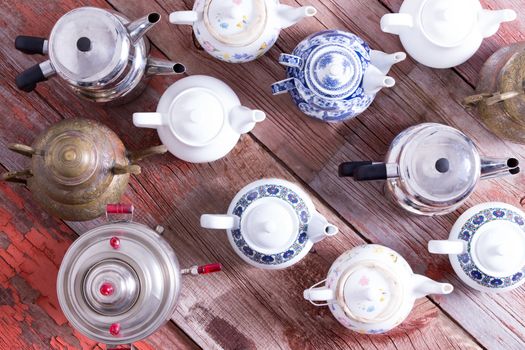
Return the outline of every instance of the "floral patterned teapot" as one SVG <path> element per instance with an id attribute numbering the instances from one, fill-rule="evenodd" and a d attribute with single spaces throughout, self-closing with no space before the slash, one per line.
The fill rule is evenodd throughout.
<path id="1" fill-rule="evenodd" d="M 504 203 L 491 202 L 477 205 L 464 212 L 458 219 L 452 228 L 448 240 L 434 240 L 429 242 L 428 249 L 432 253 L 449 255 L 450 262 L 455 272 L 461 280 L 469 286 L 480 291 L 497 293 L 516 289 L 525 283 L 525 213 L 518 208 Z"/>
<path id="2" fill-rule="evenodd" d="M 398 35 L 406 51 L 417 61 L 427 66 L 435 68 L 450 68 L 461 64 L 468 60 L 479 48 L 484 38 L 494 35 L 502 22 L 512 21 L 516 19 L 516 12 L 512 10 L 503 10 L 495 11 L 483 9 L 479 0 L 405 0 L 401 6 L 399 13 L 389 14 L 384 15 L 381 20 L 381 29 L 385 32 Z"/>
<path id="3" fill-rule="evenodd" d="M 218 59 L 233 63 L 249 62 L 265 54 L 274 44 L 278 38 L 281 29 L 287 28 L 304 18 L 314 16 L 317 11 L 313 6 L 305 6 L 297 8 L 282 4 L 277 0 L 196 0 L 192 11 L 180 11 L 171 13 L 170 22 L 174 24 L 184 24 L 193 26 L 194 34 L 199 43 L 209 54 Z"/>
<path id="4" fill-rule="evenodd" d="M 226 229 L 230 243 L 237 254 L 246 262 L 253 266 L 265 269 L 281 269 L 291 266 L 305 257 L 315 243 L 338 233 L 338 228 L 331 224 L 316 210 L 309 196 L 298 186 L 285 180 L 275 179 L 263 179 L 249 184 L 239 191 L 231 203 L 226 215 L 214 215 L 206 214 L 201 216 L 201 226 L 205 228 L 218 229 Z"/>
<path id="5" fill-rule="evenodd" d="M 373 101 L 377 93 L 384 87 L 391 87 L 395 85 L 395 80 L 387 75 L 393 64 L 403 61 L 407 55 L 401 52 L 389 55 L 369 48 L 368 44 L 359 37 L 351 33 L 333 30 L 313 34 L 302 41 L 295 49 L 292 55 L 286 54 L 281 54 L 279 62 L 287 68 L 287 79 L 272 84 L 272 93 L 275 95 L 290 92 L 293 101 L 303 113 L 311 117 L 330 122 L 342 121 L 355 117 L 367 109 Z"/>
<path id="6" fill-rule="evenodd" d="M 329 271 L 327 279 L 318 283 L 304 291 L 304 298 L 316 306 L 328 306 L 333 315 L 341 324 L 347 328 L 360 333 L 375 334 L 387 332 L 400 324 L 406 319 L 413 307 L 415 300 L 430 294 L 450 294 L 454 289 L 452 285 L 444 283 L 439 283 L 421 275 L 414 274 L 411 268 L 403 257 L 396 252 L 384 246 L 372 244 L 354 248 L 341 255 L 332 265 Z"/>

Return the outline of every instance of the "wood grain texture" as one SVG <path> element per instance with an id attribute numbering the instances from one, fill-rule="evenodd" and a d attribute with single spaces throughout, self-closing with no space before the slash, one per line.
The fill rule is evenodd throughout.
<path id="1" fill-rule="evenodd" d="M 380 93 L 371 108 L 357 119 L 343 124 L 328 125 L 305 118 L 294 107 L 287 96 L 271 97 L 268 88 L 271 83 L 284 77 L 284 70 L 276 63 L 279 52 L 290 52 L 299 41 L 310 33 L 327 28 L 344 28 L 364 37 L 375 48 L 391 52 L 402 50 L 397 38 L 380 32 L 378 23 L 381 16 L 388 11 L 381 3 L 373 1 L 296 1 L 301 4 L 311 3 L 319 9 L 318 16 L 283 32 L 281 38 L 269 54 L 256 62 L 240 66 L 225 65 L 195 50 L 190 39 L 191 28 L 162 24 L 151 36 L 155 44 L 171 58 L 177 58 L 188 63 L 190 71 L 219 76 L 241 93 L 242 99 L 269 113 L 269 120 L 253 131 L 255 138 L 275 154 L 279 160 L 313 189 L 350 224 L 369 240 L 387 245 L 402 253 L 419 272 L 451 281 L 458 289 L 451 297 L 434 299 L 486 347 L 522 348 L 524 344 L 524 321 L 520 314 L 525 308 L 522 297 L 523 288 L 503 295 L 493 296 L 475 292 L 465 287 L 453 274 L 447 259 L 430 255 L 426 251 L 427 240 L 448 237 L 448 231 L 459 214 L 470 205 L 489 200 L 498 200 L 518 205 L 523 195 L 523 177 L 490 181 L 482 183 L 464 208 L 457 213 L 437 218 L 421 218 L 408 215 L 384 199 L 382 184 L 357 184 L 337 178 L 336 171 L 338 163 L 351 159 L 381 159 L 395 135 L 407 127 L 419 122 L 430 121 L 446 123 L 464 130 L 479 146 L 482 152 L 489 155 L 514 155 L 522 158 L 525 152 L 522 147 L 504 142 L 489 133 L 471 112 L 464 111 L 459 102 L 473 89 L 452 70 L 437 71 L 420 66 L 409 60 L 395 68 L 392 74 L 399 82 L 394 89 Z M 185 1 L 184 8 L 169 1 L 158 1 L 166 12 L 191 7 L 191 1 Z M 120 9 L 137 6 L 126 6 L 123 1 L 110 1 Z M 253 89 L 252 81 L 258 81 L 257 88 Z"/>
<path id="2" fill-rule="evenodd" d="M 190 74 L 209 74 L 223 79 L 237 91 L 246 105 L 264 109 L 270 118 L 257 127 L 253 135 L 245 136 L 231 154 L 223 160 L 203 165 L 187 164 L 168 155 L 148 160 L 144 163 L 142 175 L 133 178 L 125 198 L 137 207 L 137 220 L 153 226 L 158 223 L 166 227 L 165 237 L 175 249 L 183 266 L 219 260 L 225 265 L 225 273 L 184 279 L 181 302 L 174 319 L 178 326 L 203 348 L 248 349 L 315 349 L 347 348 L 352 349 L 460 349 L 477 348 L 479 344 L 440 308 L 444 308 L 486 347 L 516 348 L 523 345 L 522 307 L 518 292 L 502 299 L 483 297 L 458 285 L 445 259 L 434 259 L 423 251 L 429 238 L 443 237 L 455 218 L 424 219 L 409 217 L 391 205 L 385 206 L 379 185 L 357 185 L 335 178 L 338 162 L 351 158 L 381 158 L 396 132 L 421 120 L 446 120 L 450 112 L 458 112 L 457 121 L 466 116 L 458 105 L 449 106 L 447 84 L 454 84 L 456 100 L 466 84 L 453 71 L 441 76 L 407 62 L 394 72 L 395 78 L 407 74 L 396 89 L 380 95 L 371 110 L 358 119 L 344 124 L 330 125 L 315 122 L 299 114 L 286 96 L 274 98 L 269 95 L 269 84 L 284 77 L 284 70 L 275 63 L 280 51 L 289 51 L 307 34 L 326 27 L 345 27 L 369 39 L 364 33 L 384 39 L 377 31 L 377 18 L 387 9 L 374 1 L 317 2 L 312 1 L 320 11 L 320 15 L 285 32 L 278 44 L 266 57 L 247 65 L 228 65 L 215 61 L 193 47 L 190 28 L 173 26 L 164 20 L 148 34 L 163 54 L 189 65 Z M 59 1 L 42 2 L 34 0 L 25 2 L 5 1 L 0 7 L 6 27 L 1 33 L 0 65 L 4 78 L 0 87 L 3 103 L 0 110 L 5 117 L 0 120 L 0 163 L 10 170 L 20 169 L 27 164 L 25 159 L 6 150 L 5 144 L 15 141 L 30 143 L 48 125 L 63 118 L 83 116 L 101 121 L 117 132 L 131 150 L 159 143 L 155 131 L 136 130 L 129 119 L 134 111 L 154 111 L 159 97 L 174 78 L 155 78 L 146 93 L 133 103 L 119 108 L 98 107 L 78 99 L 56 78 L 41 85 L 36 93 L 26 95 L 15 90 L 14 75 L 40 59 L 15 52 L 11 45 L 17 34 L 47 35 L 58 18 L 69 9 L 82 5 L 109 7 L 104 1 Z M 450 279 L 461 292 L 445 298 L 423 299 L 418 302 L 410 318 L 399 328 L 384 336 L 357 335 L 342 328 L 331 316 L 327 309 L 317 309 L 302 300 L 302 290 L 324 277 L 332 261 L 342 252 L 366 241 L 379 242 L 390 246 L 405 255 L 416 271 L 440 279 Z M 285 271 L 262 271 L 248 267 L 234 255 L 224 234 L 199 229 L 198 218 L 204 212 L 223 212 L 238 189 L 250 181 L 272 175 L 301 183 L 313 193 L 318 209 L 343 230 L 337 238 L 324 241 L 304 261 Z M 112 0 L 111 5 L 134 19 L 156 9 L 166 18 L 169 11 L 190 8 L 192 1 L 134 1 Z M 511 202 L 520 193 L 515 182 L 507 181 L 511 193 L 503 194 L 501 183 L 491 182 L 482 189 Z M 66 223 L 79 234 L 103 222 L 97 220 L 89 223 Z M 397 41 L 373 42 L 374 48 L 399 49 Z M 472 134 L 483 140 L 492 136 L 475 124 Z M 157 348 L 171 348 L 167 342 L 147 339 Z M 21 203 L 39 213 L 29 196 Z M 492 142 L 502 150 L 507 148 L 492 137 Z M 174 329 L 165 328 L 160 334 L 173 334 Z M 487 198 L 478 190 L 474 200 Z M 425 102 L 423 106 L 416 104 L 414 96 Z M 352 13 L 368 13 L 357 19 Z M 433 92 L 438 92 L 439 99 L 434 102 Z M 26 190 L 12 187 L 18 193 Z"/>

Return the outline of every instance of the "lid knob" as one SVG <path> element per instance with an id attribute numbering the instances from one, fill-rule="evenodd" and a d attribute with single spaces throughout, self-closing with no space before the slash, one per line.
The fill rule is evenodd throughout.
<path id="1" fill-rule="evenodd" d="M 436 170 L 441 173 L 445 173 L 449 171 L 450 167 L 450 163 L 448 159 L 444 158 L 441 158 L 436 161 L 435 166 Z"/>
<path id="2" fill-rule="evenodd" d="M 82 37 L 77 40 L 77 49 L 82 52 L 88 52 L 91 50 L 92 46 L 91 41 L 89 38 L 85 37 Z"/>
<path id="3" fill-rule="evenodd" d="M 102 284 L 99 290 L 100 290 L 100 293 L 104 296 L 110 296 L 114 294 L 115 289 L 112 283 L 106 282 Z"/>

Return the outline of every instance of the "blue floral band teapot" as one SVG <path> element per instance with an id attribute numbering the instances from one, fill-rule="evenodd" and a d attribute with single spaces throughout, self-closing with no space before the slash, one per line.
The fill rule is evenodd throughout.
<path id="1" fill-rule="evenodd" d="M 386 75 L 393 65 L 402 61 L 406 58 L 406 54 L 402 52 L 388 54 L 375 50 L 371 50 L 365 41 L 352 33 L 336 30 L 317 32 L 303 40 L 295 49 L 292 54 L 281 54 L 279 62 L 287 67 L 287 79 L 272 84 L 272 92 L 275 96 L 289 91 L 294 102 L 302 112 L 309 116 L 328 122 L 336 122 L 346 120 L 357 116 L 369 107 L 378 91 L 385 87 L 391 87 L 395 85 L 395 79 Z"/>

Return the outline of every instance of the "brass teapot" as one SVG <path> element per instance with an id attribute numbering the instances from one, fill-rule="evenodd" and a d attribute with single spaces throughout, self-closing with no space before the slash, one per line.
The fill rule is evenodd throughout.
<path id="1" fill-rule="evenodd" d="M 510 45 L 500 49 L 487 60 L 480 73 L 480 78 L 475 95 L 467 97 L 464 101 L 465 106 L 477 106 L 481 119 L 488 128 L 499 137 L 519 143 L 525 144 L 525 42 Z"/>
<path id="2" fill-rule="evenodd" d="M 10 144 L 8 148 L 32 159 L 31 168 L 22 171 L 3 173 L 2 178 L 7 181 L 25 184 L 31 191 L 35 199 L 41 207 L 54 216 L 70 221 L 84 221 L 94 219 L 104 214 L 107 204 L 119 201 L 129 181 L 130 174 L 139 174 L 142 169 L 135 163 L 148 156 L 167 152 L 166 146 L 158 146 L 135 152 L 128 152 L 120 139 L 111 129 L 95 121 L 83 119 L 67 119 L 53 125 L 40 135 L 31 146 L 16 144 Z"/>

